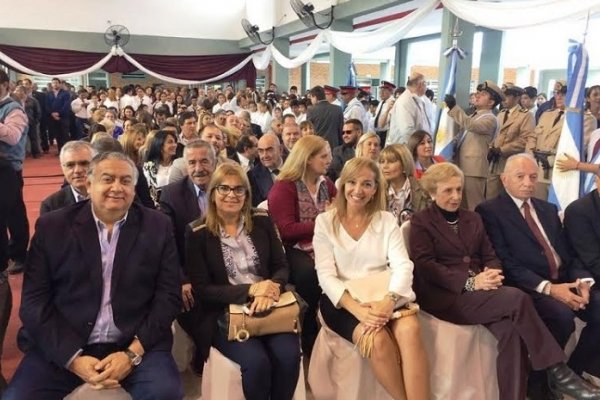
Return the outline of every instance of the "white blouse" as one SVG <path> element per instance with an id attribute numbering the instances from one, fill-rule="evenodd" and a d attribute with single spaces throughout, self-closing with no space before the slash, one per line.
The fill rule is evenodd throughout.
<path id="1" fill-rule="evenodd" d="M 336 210 L 331 210 L 321 214 L 316 218 L 313 242 L 315 257 L 315 265 L 320 285 L 333 304 L 339 307 L 339 302 L 345 290 L 344 281 L 364 277 L 384 270 L 388 263 L 392 271 L 389 290 L 405 298 L 410 302 L 414 301 L 416 297 L 412 289 L 413 275 L 413 264 L 410 260 L 396 218 L 390 213 L 386 211 L 381 211 L 375 214 L 371 222 L 359 240 L 355 241 L 340 223 L 338 235 L 334 234 L 333 220 Z"/>

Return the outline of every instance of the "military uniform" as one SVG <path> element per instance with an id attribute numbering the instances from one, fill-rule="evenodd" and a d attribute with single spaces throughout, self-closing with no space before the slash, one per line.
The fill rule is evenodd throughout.
<path id="1" fill-rule="evenodd" d="M 488 152 L 498 130 L 498 121 L 491 109 L 480 108 L 472 115 L 468 115 L 458 106 L 454 105 L 448 112 L 448 116 L 456 122 L 464 132 L 457 140 L 455 157 L 458 165 L 465 175 L 462 204 L 464 208 L 474 211 L 475 207 L 485 200 L 486 185 L 489 172 L 489 163 L 487 159 Z M 476 87 L 478 92 L 487 92 L 494 101 L 492 109 L 504 100 L 504 95 L 500 88 L 492 81 L 487 80 Z"/>
<path id="2" fill-rule="evenodd" d="M 506 163 L 508 157 L 515 154 L 525 151 L 528 142 L 532 144 L 535 140 L 534 134 L 535 124 L 533 114 L 526 109 L 518 105 L 510 109 L 503 109 L 497 116 L 499 127 L 498 133 L 493 143 L 493 147 L 499 149 L 500 153 L 499 157 L 490 160 L 490 171 L 487 184 L 486 193 L 486 198 L 489 199 L 496 197 L 501 191 L 503 186 L 500 179 L 500 175 L 504 170 Z"/>
<path id="3" fill-rule="evenodd" d="M 552 172 L 558 144 L 565 120 L 564 111 L 557 108 L 544 112 L 541 116 L 534 132 L 534 138 L 533 145 L 528 145 L 528 150 L 540 151 L 554 153 L 547 157 L 548 163 L 546 166 L 542 166 L 542 162 L 538 162 L 538 181 L 535 196 L 542 199 L 547 200 L 550 186 L 552 179 Z M 584 148 L 587 148 L 591 134 L 596 128 L 596 120 L 591 113 L 584 113 L 583 131 L 584 139 Z"/>

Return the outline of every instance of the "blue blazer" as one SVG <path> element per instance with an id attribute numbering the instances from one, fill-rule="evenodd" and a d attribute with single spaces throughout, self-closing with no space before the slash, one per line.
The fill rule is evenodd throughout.
<path id="1" fill-rule="evenodd" d="M 488 235 L 499 258 L 501 259 L 506 278 L 505 284 L 515 286 L 532 293 L 543 280 L 552 281 L 547 260 L 542 247 L 534 236 L 521 213 L 508 193 L 504 192 L 495 198 L 481 204 L 474 210 L 481 215 Z M 535 198 L 530 198 L 542 226 L 552 246 L 561 259 L 558 282 L 572 281 L 577 278 L 592 277 L 579 264 L 573 256 L 568 244 L 558 213 L 557 207 L 551 203 Z"/>
<path id="2" fill-rule="evenodd" d="M 38 219 L 25 269 L 20 315 L 23 325 L 19 334 L 19 344 L 22 351 L 37 351 L 47 360 L 63 367 L 78 350 L 86 346 L 100 307 L 102 291 L 102 263 L 97 228 L 92 214 L 90 201 L 84 201 L 43 215 Z M 171 324 L 181 309 L 181 288 L 179 278 L 179 266 L 171 222 L 161 213 L 133 203 L 120 233 L 113 266 L 111 294 L 114 321 L 123 336 L 120 346 L 126 346 L 137 336 L 146 351 L 171 351 L 172 343 Z"/>
<path id="3" fill-rule="evenodd" d="M 587 195 L 573 202 L 566 208 L 564 220 L 565 231 L 579 261 L 585 269 L 591 273 L 597 282 L 600 278 L 600 198 L 597 189 Z"/>
<path id="4" fill-rule="evenodd" d="M 185 246 L 185 235 L 187 224 L 199 218 L 204 218 L 200 213 L 195 187 L 193 183 L 187 175 L 184 179 L 174 182 L 163 187 L 160 198 L 160 209 L 171 218 L 174 229 L 176 242 L 180 261 L 180 265 L 184 266 Z M 183 277 L 184 282 L 188 282 L 187 278 Z"/>
<path id="5" fill-rule="evenodd" d="M 251 186 L 252 198 L 252 203 L 255 207 L 266 199 L 270 190 L 273 185 L 273 179 L 270 170 L 258 162 L 253 168 L 248 171 L 247 175 Z"/>

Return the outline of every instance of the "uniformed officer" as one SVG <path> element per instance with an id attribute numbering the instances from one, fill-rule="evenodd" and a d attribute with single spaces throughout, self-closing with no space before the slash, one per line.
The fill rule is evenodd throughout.
<path id="1" fill-rule="evenodd" d="M 498 113 L 497 117 L 499 129 L 497 134 L 488 153 L 488 160 L 490 163 L 490 173 L 488 177 L 486 192 L 486 198 L 489 199 L 495 198 L 501 192 L 502 186 L 500 175 L 503 171 L 508 157 L 514 154 L 520 153 L 526 150 L 527 140 L 531 143 L 535 142 L 534 133 L 535 126 L 533 114 L 519 105 L 519 101 L 524 92 L 522 88 L 508 83 L 504 91 L 505 99 L 503 103 L 504 108 Z"/>
<path id="2" fill-rule="evenodd" d="M 325 93 L 325 97 L 328 102 L 339 106 L 342 107 L 342 103 L 341 102 L 337 97 L 337 95 L 340 90 L 336 87 L 331 86 L 327 85 L 324 85 L 323 88 Z"/>
<path id="3" fill-rule="evenodd" d="M 369 123 L 369 118 L 366 110 L 361 101 L 356 98 L 357 88 L 353 86 L 340 86 L 340 92 L 343 102 L 347 105 L 344 111 L 344 121 L 355 119 L 361 121 L 363 127 L 368 127 Z"/>
<path id="4" fill-rule="evenodd" d="M 567 90 L 567 86 L 565 80 L 558 80 L 554 86 L 554 97 L 551 99 L 554 103 L 554 108 L 542 113 L 534 132 L 535 141 L 532 141 L 527 147 L 530 152 L 531 150 L 538 161 L 539 173 L 535 196 L 542 199 L 547 200 L 552 177 L 554 163 L 556 156 L 558 144 L 562 131 L 565 118 L 565 105 Z M 587 148 L 592 131 L 596 129 L 596 119 L 589 113 L 583 112 L 583 124 L 584 148 Z"/>
<path id="5" fill-rule="evenodd" d="M 392 95 L 396 87 L 393 83 L 386 81 L 381 81 L 379 91 L 381 100 L 375 112 L 374 127 L 375 131 L 380 138 L 381 147 L 384 147 L 390 124 L 389 114 L 393 107 L 395 99 Z"/>
<path id="6" fill-rule="evenodd" d="M 463 109 L 456 105 L 456 99 L 450 95 L 445 96 L 445 102 L 449 109 L 448 114 L 465 132 L 456 139 L 456 159 L 458 165 L 464 173 L 464 184 L 463 207 L 473 211 L 477 205 L 484 201 L 487 179 L 489 172 L 489 163 L 486 156 L 498 130 L 499 124 L 492 110 L 504 100 L 504 95 L 502 91 L 494 82 L 487 80 L 478 85 L 474 105 L 476 112 L 472 115 L 468 116 Z"/>

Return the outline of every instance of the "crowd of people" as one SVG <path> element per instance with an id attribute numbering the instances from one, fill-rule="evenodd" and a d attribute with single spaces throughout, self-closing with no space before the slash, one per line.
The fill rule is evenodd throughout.
<path id="1" fill-rule="evenodd" d="M 437 116 L 435 102 L 422 74 L 413 72 L 402 89 L 384 80 L 378 90 L 380 101 L 371 98 L 369 88 L 318 86 L 301 95 L 294 86 L 282 94 L 273 83 L 264 94 L 251 88 L 197 89 L 130 86 L 110 89 L 80 88 L 76 93 L 55 77 L 45 92 L 38 92 L 28 78 L 13 85 L 0 70 L 0 174 L 12 191 L 3 198 L 1 247 L 21 241 L 19 252 L 2 252 L 0 268 L 5 269 L 10 258 L 25 269 L 20 315 L 19 347 L 26 354 L 5 393 L 5 399 L 61 399 L 84 382 L 98 389 L 122 387 L 135 398 L 180 399 L 184 394 L 171 352 L 174 319 L 197 345 L 191 367 L 200 376 L 212 346 L 240 366 L 244 396 L 251 400 L 292 399 L 299 377 L 301 359 L 310 359 L 319 330 L 318 313 L 329 328 L 362 351 L 380 384 L 395 399 L 430 399 L 430 370 L 414 304 L 435 317 L 459 325 L 483 324 L 498 340 L 497 375 L 500 400 L 560 398 L 563 393 L 577 399 L 600 399 L 600 389 L 581 377 L 583 373 L 600 377 L 600 301 L 595 283 L 600 255 L 600 200 L 597 189 L 568 206 L 561 221 L 557 208 L 546 200 L 555 158 L 558 167 L 596 173 L 600 184 L 599 166 L 555 156 L 564 116 L 566 84 L 558 80 L 552 98 L 536 108 L 537 90 L 506 83 L 502 88 L 489 80 L 478 85 L 469 108 L 463 110 L 452 95 L 444 98 L 449 115 L 460 128 L 452 161 L 433 154 L 433 138 Z M 232 304 L 247 304 L 249 315 L 270 310 L 291 286 L 307 304 L 300 333 L 284 332 L 231 342 L 222 327 L 225 308 Z M 22 196 L 22 165 L 28 141 L 32 157 L 48 150 L 55 139 L 65 185 L 43 201 L 31 244 Z M 594 131 L 600 126 L 600 86 L 588 88 L 584 130 L 590 155 L 597 151 Z M 362 301 L 349 292 L 353 281 L 388 274 L 389 284 L 375 301 Z M 574 330 L 576 317 L 587 323 L 569 358 L 563 351 Z M 6 270 L 0 277 L 0 296 L 10 302 Z M 0 340 L 11 312 L 0 307 Z"/>

